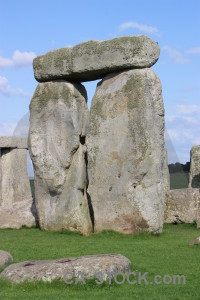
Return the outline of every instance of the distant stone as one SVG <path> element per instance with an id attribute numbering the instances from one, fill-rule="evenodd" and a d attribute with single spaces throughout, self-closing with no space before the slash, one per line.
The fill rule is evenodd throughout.
<path id="1" fill-rule="evenodd" d="M 119 272 L 123 272 L 124 274 L 130 270 L 130 261 L 125 257 L 119 254 L 105 254 L 101 255 L 97 255 L 85 256 L 74 258 L 65 258 L 53 260 L 35 261 L 29 261 L 13 264 L 8 267 L 1 273 L 0 277 L 14 282 L 33 281 L 35 280 L 50 281 L 58 279 L 71 281 L 72 278 L 68 279 L 69 274 L 76 278 L 81 274 L 82 280 L 93 279 L 91 278 L 97 279 L 96 275 L 101 273 L 104 281 L 108 278 L 109 274 L 115 274 Z M 73 277 L 73 282 L 75 280 Z"/>
<path id="2" fill-rule="evenodd" d="M 198 237 L 195 239 L 190 241 L 189 244 L 191 246 L 196 245 L 200 245 L 200 237 Z"/>
<path id="3" fill-rule="evenodd" d="M 24 149 L 28 149 L 27 140 L 27 138 L 14 136 L 0 136 L 0 148 L 13 148 Z"/>
<path id="4" fill-rule="evenodd" d="M 85 89 L 81 84 L 77 83 L 73 84 L 65 81 L 53 81 L 55 82 L 42 83 L 38 85 L 31 101 L 30 108 L 29 152 L 34 165 L 35 177 L 34 181 L 36 206 L 38 215 L 39 224 L 42 229 L 49 230 L 60 230 L 64 229 L 83 232 L 82 233 L 88 235 L 92 230 L 92 226 L 86 193 L 86 154 L 85 137 L 88 125 L 88 110 L 86 101 L 87 97 Z"/>
<path id="5" fill-rule="evenodd" d="M 91 106 L 90 115 L 90 128 L 87 136 L 88 158 L 88 169 L 89 183 L 88 192 L 94 213 L 94 231 L 112 230 L 124 233 L 135 233 L 139 231 L 162 232 L 164 217 L 164 183 L 163 174 L 164 152 L 164 110 L 162 97 L 160 80 L 151 69 L 139 69 L 110 74 L 98 84 Z"/>
<path id="6" fill-rule="evenodd" d="M 8 264 L 12 263 L 13 259 L 13 258 L 10 253 L 6 251 L 0 250 L 0 268 Z"/>
<path id="7" fill-rule="evenodd" d="M 30 183 L 27 171 L 27 149 L 9 148 L 1 148 L 0 151 L 0 228 L 19 228 L 23 226 L 31 227 L 36 225 L 36 214 L 34 201 L 32 197 Z"/>
<path id="8" fill-rule="evenodd" d="M 155 64 L 159 57 L 160 49 L 157 43 L 151 39 L 143 35 L 139 36 L 133 36 L 121 37 L 110 40 L 102 41 L 91 41 L 85 42 L 71 48 L 63 48 L 48 52 L 46 55 L 36 57 L 33 62 L 34 74 L 37 81 L 41 82 L 59 79 L 63 79 L 81 81 L 87 81 L 99 79 L 110 73 L 126 69 L 142 68 L 149 67 Z"/>
<path id="9" fill-rule="evenodd" d="M 200 146 L 193 146 L 190 153 L 190 166 L 189 183 L 189 187 L 196 188 L 200 188 Z"/>
<path id="10" fill-rule="evenodd" d="M 200 216 L 200 190 L 198 189 L 191 188 L 187 188 L 185 189 L 179 189 L 171 190 L 166 193 L 165 212 L 165 223 L 193 223 L 193 222 L 198 220 Z"/>

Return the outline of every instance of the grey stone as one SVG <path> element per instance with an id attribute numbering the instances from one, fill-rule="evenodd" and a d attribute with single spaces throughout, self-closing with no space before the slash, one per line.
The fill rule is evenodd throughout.
<path id="1" fill-rule="evenodd" d="M 189 187 L 196 188 L 200 188 L 200 146 L 193 146 L 190 153 L 190 166 L 189 183 Z"/>
<path id="2" fill-rule="evenodd" d="M 171 190 L 166 193 L 165 212 L 165 223 L 192 223 L 198 219 L 199 219 L 200 212 L 199 208 L 200 200 L 200 189 L 187 188 L 185 189 L 179 189 Z"/>
<path id="3" fill-rule="evenodd" d="M 67 280 L 71 281 L 66 275 L 70 273 L 75 277 L 81 276 L 85 281 L 88 278 L 92 278 L 97 279 L 96 276 L 97 272 L 102 274 L 102 279 L 105 280 L 109 277 L 109 274 L 115 274 L 119 272 L 123 272 L 124 274 L 130 270 L 130 261 L 125 257 L 119 254 L 104 254 L 102 255 L 96 255 L 86 256 L 74 258 L 66 258 L 53 260 L 39 261 L 29 261 L 13 264 L 8 267 L 1 273 L 0 277 L 15 282 L 22 282 L 26 280 L 31 281 L 38 280 L 47 281 L 51 281 L 57 279 Z"/>
<path id="4" fill-rule="evenodd" d="M 83 81 L 88 81 L 101 78 L 110 73 L 125 69 L 150 67 L 155 64 L 159 57 L 160 51 L 158 44 L 149 38 L 143 35 L 139 36 L 132 36 L 122 37 L 104 41 L 91 41 L 85 42 L 71 48 L 64 48 L 51 51 L 44 55 L 36 57 L 33 62 L 35 79 L 40 82 L 53 80 L 56 79 L 63 79 Z"/>
<path id="5" fill-rule="evenodd" d="M 19 228 L 23 226 L 31 227 L 36 225 L 36 217 L 34 214 L 34 202 L 32 198 L 31 190 L 27 170 L 27 150 L 25 149 L 11 148 L 5 149 L 1 148 L 0 167 L 0 228 Z"/>
<path id="6" fill-rule="evenodd" d="M 156 233 L 162 231 L 164 216 L 164 181 L 163 177 L 164 149 L 164 110 L 161 92 L 161 87 L 160 80 L 151 69 L 143 69 L 139 70 L 131 70 L 113 74 L 106 76 L 98 85 L 92 103 L 90 113 L 90 128 L 87 137 L 89 186 L 88 191 L 94 213 L 94 231 L 111 230 L 127 233 L 135 233 L 141 230 L 145 230 Z"/>
<path id="7" fill-rule="evenodd" d="M 0 268 L 3 267 L 8 264 L 12 263 L 13 259 L 13 258 L 10 253 L 6 251 L 0 250 Z"/>
<path id="8" fill-rule="evenodd" d="M 27 140 L 28 139 L 24 137 L 10 136 L 0 136 L 0 148 L 13 148 L 24 149 L 28 149 Z"/>
<path id="9" fill-rule="evenodd" d="M 42 229 L 55 230 L 67 229 L 81 232 L 84 234 L 88 234 L 92 231 L 92 227 L 86 194 L 86 160 L 85 162 L 86 148 L 84 141 L 88 124 L 88 110 L 86 100 L 86 92 L 83 86 L 79 83 L 74 84 L 64 81 L 54 81 L 56 82 L 42 83 L 38 85 L 30 105 L 29 151 L 33 162 L 35 174 L 34 187 L 35 185 L 35 197 L 39 223 Z"/>

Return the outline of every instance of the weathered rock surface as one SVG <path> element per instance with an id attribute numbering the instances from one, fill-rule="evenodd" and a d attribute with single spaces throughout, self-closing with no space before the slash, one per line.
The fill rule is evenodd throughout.
<path id="1" fill-rule="evenodd" d="M 200 189 L 187 188 L 185 189 L 179 189 L 171 190 L 166 193 L 165 212 L 165 223 L 193 223 L 193 221 L 197 221 L 198 218 L 199 220 L 200 212 Z"/>
<path id="2" fill-rule="evenodd" d="M 70 48 L 64 48 L 51 51 L 44 55 L 36 57 L 33 62 L 34 74 L 37 81 L 42 82 L 57 79 L 63 79 L 83 81 L 88 81 L 98 79 L 110 73 L 125 69 L 136 68 L 142 68 L 149 67 L 156 63 L 159 57 L 160 51 L 158 44 L 146 36 L 140 35 L 142 36 L 132 36 L 122 37 L 104 41 L 89 41 Z"/>
<path id="3" fill-rule="evenodd" d="M 193 146 L 190 153 L 190 168 L 189 183 L 189 187 L 196 188 L 200 188 L 200 146 Z"/>
<path id="4" fill-rule="evenodd" d="M 195 245 L 199 245 L 200 243 L 200 237 L 198 237 L 195 239 L 190 241 L 189 244 L 191 246 Z"/>
<path id="5" fill-rule="evenodd" d="M 42 83 L 38 85 L 30 105 L 30 121 L 29 142 L 30 154 L 33 162 L 35 174 L 35 182 L 34 180 L 36 205 L 40 227 L 43 229 L 56 230 L 67 229 L 80 231 L 84 234 L 90 234 L 92 227 L 86 195 L 86 165 L 85 158 L 86 148 L 84 141 L 88 124 L 88 110 L 86 100 L 86 92 L 84 88 L 81 84 L 74 84 L 62 81 L 54 81 L 56 82 Z"/>
<path id="6" fill-rule="evenodd" d="M 13 258 L 10 253 L 6 251 L 0 250 L 0 268 L 12 262 L 13 260 Z"/>
<path id="7" fill-rule="evenodd" d="M 168 165 L 168 158 L 167 149 L 165 149 L 164 152 L 164 169 L 163 167 L 164 173 L 164 182 L 165 190 L 166 192 L 170 190 L 170 177 Z"/>
<path id="8" fill-rule="evenodd" d="M 56 279 L 60 279 L 64 280 L 69 278 L 65 278 L 66 274 L 70 272 L 76 278 L 81 271 L 82 276 L 85 280 L 88 278 L 95 277 L 97 273 L 101 272 L 103 280 L 106 280 L 110 273 L 114 274 L 118 272 L 128 272 L 130 269 L 130 261 L 125 257 L 119 254 L 105 254 L 101 255 L 96 255 L 86 256 L 75 258 L 67 258 L 54 260 L 38 261 L 28 261 L 20 263 L 14 264 L 8 267 L 2 272 L 0 277 L 16 282 L 21 282 L 26 280 L 31 281 L 36 280 L 51 281 Z"/>
<path id="9" fill-rule="evenodd" d="M 92 103 L 90 113 L 90 128 L 87 138 L 89 187 L 88 192 L 92 205 L 94 213 L 94 231 L 111 230 L 127 233 L 133 233 L 143 230 L 147 230 L 151 232 L 162 232 L 164 216 L 164 181 L 163 177 L 164 149 L 164 110 L 161 92 L 161 87 L 160 80 L 151 69 L 140 69 L 126 71 L 109 75 L 102 80 L 98 85 Z"/>
<path id="10" fill-rule="evenodd" d="M 19 228 L 24 225 L 30 227 L 36 225 L 36 219 L 34 203 L 31 192 L 30 184 L 27 171 L 27 149 L 9 148 L 1 148 L 0 155 L 0 228 Z"/>
<path id="11" fill-rule="evenodd" d="M 27 140 L 27 138 L 14 136 L 0 136 L 0 148 L 15 148 L 24 149 L 28 149 Z"/>

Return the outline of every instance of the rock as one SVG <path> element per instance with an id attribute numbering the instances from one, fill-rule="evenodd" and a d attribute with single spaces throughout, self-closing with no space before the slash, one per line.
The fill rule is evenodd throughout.
<path id="1" fill-rule="evenodd" d="M 169 191 L 170 189 L 170 176 L 168 166 L 168 158 L 167 149 L 165 149 L 164 152 L 164 181 L 165 191 Z"/>
<path id="2" fill-rule="evenodd" d="M 199 245 L 200 243 L 200 237 L 198 237 L 195 239 L 190 241 L 189 244 L 191 246 L 195 245 Z"/>
<path id="3" fill-rule="evenodd" d="M 98 255 L 84 256 L 76 258 L 66 258 L 53 260 L 37 261 L 29 261 L 13 264 L 5 269 L 2 273 L 0 277 L 6 279 L 10 280 L 14 282 L 22 282 L 26 280 L 31 281 L 38 280 L 47 281 L 51 281 L 57 279 L 67 280 L 66 275 L 70 272 L 76 279 L 81 272 L 82 278 L 87 279 L 95 278 L 97 273 L 101 272 L 103 279 L 106 280 L 111 272 L 113 274 L 120 272 L 123 272 L 124 274 L 130 270 L 130 261 L 125 257 L 119 254 L 104 254 L 102 255 Z"/>
<path id="4" fill-rule="evenodd" d="M 112 72 L 127 69 L 151 67 L 158 60 L 160 52 L 158 44 L 149 38 L 143 35 L 139 36 L 132 36 L 122 37 L 104 41 L 88 41 L 71 48 L 64 48 L 51 51 L 44 55 L 36 57 L 33 62 L 34 74 L 37 81 L 41 82 L 59 79 L 82 81 L 87 81 L 99 79 Z"/>
<path id="5" fill-rule="evenodd" d="M 200 146 L 193 146 L 190 153 L 190 166 L 189 183 L 189 187 L 196 188 L 200 188 Z"/>
<path id="6" fill-rule="evenodd" d="M 36 205 L 38 216 L 39 224 L 42 229 L 56 230 L 67 229 L 81 232 L 84 234 L 88 234 L 92 231 L 92 227 L 86 194 L 86 152 L 85 139 L 88 123 L 88 110 L 86 101 L 87 95 L 83 86 L 77 83 L 73 84 L 65 81 L 54 81 L 56 82 L 42 83 L 38 85 L 30 105 L 30 121 L 29 142 L 30 154 L 33 162 L 35 174 L 35 182 L 34 180 Z"/>
<path id="7" fill-rule="evenodd" d="M 13 258 L 10 253 L 6 251 L 0 250 L 0 268 L 5 266 L 6 265 L 10 263 L 12 263 L 13 259 Z"/>
<path id="8" fill-rule="evenodd" d="M 0 148 L 13 148 L 24 149 L 28 149 L 27 140 L 27 138 L 14 136 L 0 136 Z"/>
<path id="9" fill-rule="evenodd" d="M 88 158 L 88 169 L 89 183 L 88 194 L 91 201 L 94 214 L 94 231 L 111 230 L 126 233 L 135 233 L 141 230 L 145 230 L 156 233 L 162 231 L 164 216 L 164 184 L 163 177 L 164 143 L 164 110 L 161 92 L 161 85 L 159 79 L 151 69 L 136 69 L 113 74 L 106 76 L 98 85 L 92 103 L 90 113 L 90 128 L 87 136 Z"/>
<path id="10" fill-rule="evenodd" d="M 36 218 L 34 205 L 34 201 L 32 198 L 31 189 L 27 171 L 27 149 L 9 148 L 1 148 L 0 155 L 0 218 L 0 228 L 19 228 L 23 226 L 31 227 L 36 225 Z"/>
<path id="11" fill-rule="evenodd" d="M 187 188 L 185 189 L 179 189 L 171 190 L 166 193 L 165 212 L 165 223 L 192 223 L 198 219 L 200 214 L 199 206 L 200 202 L 200 190 L 198 189 Z"/>

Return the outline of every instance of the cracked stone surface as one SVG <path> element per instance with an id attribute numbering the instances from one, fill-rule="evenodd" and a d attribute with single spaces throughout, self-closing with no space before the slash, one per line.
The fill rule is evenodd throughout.
<path id="1" fill-rule="evenodd" d="M 33 62 L 34 74 L 37 81 L 42 82 L 57 79 L 61 79 L 83 81 L 87 81 L 99 79 L 110 73 L 125 69 L 150 67 L 159 59 L 160 49 L 156 42 L 144 35 L 139 36 L 133 36 L 121 37 L 110 40 L 100 41 L 91 41 L 85 42 L 70 48 L 63 48 L 48 52 L 47 54 L 36 57 Z"/>
<path id="2" fill-rule="evenodd" d="M 42 229 L 57 230 L 65 229 L 82 232 L 84 234 L 88 234 L 92 231 L 92 227 L 86 194 L 86 160 L 85 162 L 86 148 L 84 141 L 88 124 L 88 118 L 87 97 L 85 89 L 81 84 L 77 83 L 72 84 L 66 81 L 55 81 L 51 82 L 38 84 L 30 105 L 30 120 L 29 143 L 30 154 L 33 162 L 35 174 L 35 198 L 39 224 Z"/>
<path id="3" fill-rule="evenodd" d="M 100 255 L 95 255 L 85 256 L 74 258 L 65 258 L 53 260 L 35 261 L 29 261 L 13 264 L 8 267 L 1 273 L 0 277 L 6 279 L 16 282 L 22 282 L 26 280 L 31 281 L 35 280 L 50 281 L 57 279 L 61 279 L 64 280 L 65 275 L 69 272 L 75 277 L 77 277 L 80 271 L 84 278 L 94 278 L 97 273 L 101 272 L 102 276 L 102 279 L 106 280 L 110 273 L 114 274 L 118 272 L 122 272 L 124 273 L 129 271 L 131 263 L 126 257 L 119 254 L 104 254 Z"/>
<path id="4" fill-rule="evenodd" d="M 89 185 L 88 192 L 92 204 L 94 215 L 94 231 L 111 230 L 126 233 L 135 233 L 141 230 L 146 230 L 152 232 L 162 232 L 164 217 L 164 180 L 163 175 L 164 153 L 164 109 L 162 97 L 160 80 L 151 69 L 138 69 L 111 74 L 105 77 L 98 85 L 94 96 L 92 102 L 90 113 L 90 125 L 89 132 L 87 136 L 88 158 L 88 167 Z"/>

